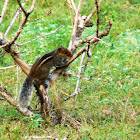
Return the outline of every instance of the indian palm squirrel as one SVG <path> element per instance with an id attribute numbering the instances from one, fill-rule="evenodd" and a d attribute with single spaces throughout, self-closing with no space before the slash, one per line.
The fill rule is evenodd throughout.
<path id="1" fill-rule="evenodd" d="M 27 108 L 30 104 L 31 98 L 31 94 L 33 87 L 34 84 L 33 83 L 35 80 L 38 84 L 42 84 L 47 80 L 50 73 L 50 69 L 53 67 L 60 67 L 65 66 L 68 61 L 72 56 L 71 52 L 67 49 L 61 46 L 60 47 L 53 51 L 45 54 L 38 58 L 34 64 L 33 65 L 28 76 L 26 78 L 22 86 L 19 99 L 19 105 L 24 108 Z"/>

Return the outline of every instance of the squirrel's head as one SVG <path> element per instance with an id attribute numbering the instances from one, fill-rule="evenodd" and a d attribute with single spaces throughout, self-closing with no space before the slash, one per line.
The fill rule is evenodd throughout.
<path id="1" fill-rule="evenodd" d="M 57 53 L 62 57 L 67 58 L 71 58 L 72 57 L 72 53 L 66 48 L 65 48 L 62 46 L 61 46 L 57 49 Z"/>
<path id="2" fill-rule="evenodd" d="M 60 59 L 61 57 L 61 61 L 62 65 L 65 65 L 69 60 L 72 56 L 72 53 L 67 49 L 62 46 L 61 46 L 57 49 L 57 53 L 58 55 Z"/>

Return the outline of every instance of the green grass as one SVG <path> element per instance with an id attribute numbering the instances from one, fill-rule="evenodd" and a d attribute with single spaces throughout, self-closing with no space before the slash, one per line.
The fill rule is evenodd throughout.
<path id="1" fill-rule="evenodd" d="M 126 1 L 122 0 L 118 1 L 104 1 L 101 7 L 100 18 L 100 32 L 106 29 L 109 19 L 113 19 L 113 25 L 110 34 L 102 40 L 112 45 L 109 47 L 101 43 L 98 44 L 92 55 L 91 60 L 85 72 L 84 77 L 88 78 L 92 75 L 92 80 L 88 81 L 82 80 L 81 87 L 81 91 L 79 94 L 75 107 L 70 110 L 75 100 L 72 99 L 63 104 L 67 113 L 71 110 L 71 111 L 70 115 L 81 121 L 82 126 L 79 131 L 71 127 L 67 122 L 64 127 L 59 125 L 51 126 L 44 123 L 39 115 L 34 118 L 26 118 L 11 106 L 5 100 L 0 100 L 0 135 L 1 139 L 25 139 L 25 136 L 37 135 L 40 136 L 46 136 L 50 135 L 60 139 L 67 137 L 70 139 L 78 139 L 82 140 L 95 139 L 134 139 L 138 140 L 140 136 L 139 127 L 140 129 L 140 114 L 139 110 L 140 106 L 140 72 L 139 68 L 140 64 L 140 32 L 139 7 L 138 0 L 132 0 Z M 30 19 L 40 17 L 52 7 L 52 14 L 39 21 L 27 23 L 21 35 L 20 43 L 33 39 L 39 35 L 37 34 L 43 34 L 48 33 L 56 29 L 61 25 L 64 26 L 54 34 L 30 43 L 20 48 L 22 58 L 27 62 L 31 64 L 41 55 L 54 49 L 61 45 L 66 47 L 68 46 L 72 31 L 70 10 L 65 1 L 44 1 L 38 0 L 35 10 Z M 0 70 L 0 85 L 12 93 L 13 96 L 18 97 L 20 89 L 25 78 L 25 74 L 20 69 L 12 68 L 13 69 Z M 73 77 L 66 78 L 64 83 L 64 80 L 61 76 L 57 81 L 58 92 L 63 97 L 67 96 L 63 93 L 72 94 L 75 88 L 77 78 Z M 12 10 L 19 6 L 17 6 L 14 0 L 11 0 L 7 12 L 2 25 L 0 27 L 0 32 L 4 33 L 9 25 L 15 13 L 16 12 Z M 4 67 L 12 65 L 15 65 L 9 54 L 6 54 L 0 58 L 0 67 Z M 94 2 L 89 0 L 84 2 L 81 13 L 85 15 L 88 15 L 94 6 Z M 85 30 L 82 37 L 86 37 L 95 33 L 96 27 L 96 14 L 92 19 L 94 26 Z M 79 66 L 80 58 L 72 63 L 68 70 L 77 75 Z M 18 28 L 18 20 L 9 33 L 8 37 L 10 40 Z M 32 102 L 33 106 L 37 103 L 35 94 Z M 5 1 L 1 0 L 0 5 L 0 12 Z M 51 98 L 53 96 L 53 89 L 50 89 Z M 25 8 L 29 8 L 28 4 Z"/>

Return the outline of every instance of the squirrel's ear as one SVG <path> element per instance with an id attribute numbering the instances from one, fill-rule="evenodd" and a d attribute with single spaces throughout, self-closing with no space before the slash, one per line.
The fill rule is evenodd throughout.
<path id="1" fill-rule="evenodd" d="M 63 52 L 63 48 L 60 46 L 57 51 L 59 52 L 57 53 L 62 53 Z"/>
<path id="2" fill-rule="evenodd" d="M 62 45 L 59 47 L 64 48 Z"/>
<path id="3" fill-rule="evenodd" d="M 58 53 L 63 53 L 64 49 L 65 48 L 61 45 L 58 49 Z"/>

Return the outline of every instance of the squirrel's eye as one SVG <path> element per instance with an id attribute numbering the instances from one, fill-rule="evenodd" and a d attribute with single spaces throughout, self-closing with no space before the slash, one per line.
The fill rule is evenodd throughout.
<path id="1" fill-rule="evenodd" d="M 67 52 L 64 52 L 64 54 L 67 54 Z"/>

